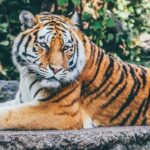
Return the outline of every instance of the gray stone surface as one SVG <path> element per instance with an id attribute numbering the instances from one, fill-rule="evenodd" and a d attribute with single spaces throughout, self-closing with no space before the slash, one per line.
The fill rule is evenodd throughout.
<path id="1" fill-rule="evenodd" d="M 8 81 L 0 80 L 0 103 L 5 101 L 10 100 L 15 98 L 15 95 L 17 91 L 18 87 L 18 81 Z"/>
<path id="2" fill-rule="evenodd" d="M 59 150 L 150 150 L 150 127 L 143 126 L 139 127 L 136 126 L 132 127 L 105 127 L 92 129 L 82 130 L 75 130 L 63 131 L 53 130 L 31 131 L 0 131 L 0 150 L 21 150 L 19 149 L 24 150 L 28 149 L 35 150 L 33 149 L 42 150 L 48 149 Z M 0 100 L 6 100 L 14 98 L 15 94 L 16 90 L 17 92 L 18 82 L 16 81 L 0 81 Z"/>
<path id="3" fill-rule="evenodd" d="M 10 149 L 10 148 L 15 150 L 18 149 L 36 149 L 38 150 L 43 149 L 64 150 L 97 150 L 150 150 L 150 127 L 112 127 L 106 128 L 108 127 L 104 128 L 100 128 L 81 130 L 71 131 L 73 130 L 65 131 L 58 131 L 54 130 L 50 131 L 51 130 L 41 131 L 1 131 L 0 134 L 0 149 Z"/>

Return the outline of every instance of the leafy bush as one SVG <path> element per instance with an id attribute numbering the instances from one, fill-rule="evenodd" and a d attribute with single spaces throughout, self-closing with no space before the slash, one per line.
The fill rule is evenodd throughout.
<path id="1" fill-rule="evenodd" d="M 139 40 L 141 33 L 148 32 L 150 32 L 150 2 L 147 1 L 149 0 L 140 0 L 136 1 L 132 0 L 105 0 L 105 1 L 104 5 L 102 9 L 97 10 L 98 16 L 96 19 L 93 19 L 91 15 L 87 12 L 86 11 L 83 15 L 83 20 L 87 21 L 89 24 L 88 28 L 85 30 L 88 35 L 93 40 L 99 45 L 103 47 L 114 55 L 121 57 L 126 60 L 130 62 L 138 63 L 143 61 L 141 53 L 142 53 L 142 49 L 140 46 L 140 40 Z"/>
<path id="2" fill-rule="evenodd" d="M 11 57 L 11 49 L 14 37 L 18 34 L 20 30 L 20 26 L 18 18 L 19 14 L 22 10 L 28 10 L 35 14 L 41 11 L 50 11 L 57 14 L 67 14 L 75 10 L 79 11 L 80 23 L 80 27 L 83 32 L 87 35 L 98 45 L 105 49 L 114 56 L 119 57 L 127 61 L 150 66 L 149 61 L 145 61 L 144 55 L 143 51 L 141 47 L 139 38 L 141 34 L 145 32 L 150 33 L 150 4 L 149 0 L 102 0 L 53 0 L 42 0 L 37 2 L 37 0 L 0 0 L 0 79 L 16 79 L 17 74 L 12 64 Z"/>

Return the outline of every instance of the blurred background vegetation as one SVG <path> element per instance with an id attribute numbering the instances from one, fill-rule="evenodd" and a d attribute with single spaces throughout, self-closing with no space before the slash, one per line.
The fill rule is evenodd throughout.
<path id="1" fill-rule="evenodd" d="M 16 70 L 12 63 L 11 56 L 11 50 L 14 38 L 19 33 L 20 29 L 20 25 L 18 17 L 20 12 L 23 10 L 28 10 L 35 14 L 44 11 L 50 11 L 51 13 L 60 14 L 66 15 L 76 10 L 79 14 L 80 19 L 79 22 L 79 28 L 93 41 L 98 45 L 105 49 L 109 53 L 126 61 L 133 63 L 145 65 L 150 67 L 150 17 L 150 0 L 86 0 L 25 0 L 0 0 L 0 79 L 10 80 L 11 79 L 17 79 L 18 75 Z"/>

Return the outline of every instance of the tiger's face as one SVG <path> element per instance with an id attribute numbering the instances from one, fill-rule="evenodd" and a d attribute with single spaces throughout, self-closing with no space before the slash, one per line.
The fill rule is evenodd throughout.
<path id="1" fill-rule="evenodd" d="M 29 23 L 22 26 L 23 30 L 16 38 L 14 43 L 13 52 L 13 59 L 20 72 L 24 72 L 26 69 L 30 74 L 34 74 L 39 80 L 44 87 L 53 88 L 57 88 L 69 83 L 74 82 L 81 73 L 84 67 L 85 63 L 85 57 L 84 46 L 76 32 L 76 28 L 71 20 L 62 16 L 51 15 L 46 13 L 42 13 L 44 14 L 37 15 L 36 18 L 30 18 Z M 22 14 L 23 19 L 27 19 L 30 17 Z M 32 19 L 35 22 L 31 23 Z M 27 12 L 23 11 L 25 13 L 29 13 Z M 32 26 L 30 27 L 30 23 Z"/>

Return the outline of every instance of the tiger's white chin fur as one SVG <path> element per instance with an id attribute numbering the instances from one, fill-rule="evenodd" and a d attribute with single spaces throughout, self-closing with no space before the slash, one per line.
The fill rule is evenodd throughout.
<path id="1" fill-rule="evenodd" d="M 49 88 L 54 88 L 55 89 L 61 87 L 61 86 L 60 82 L 54 79 L 48 80 L 47 79 L 43 79 L 41 82 L 42 87 Z"/>

